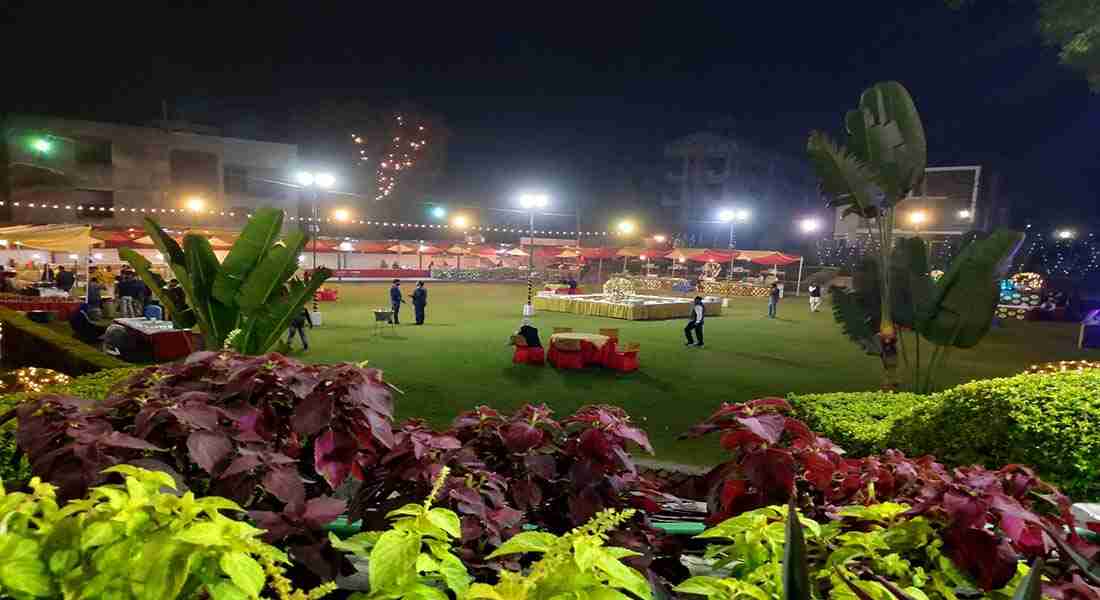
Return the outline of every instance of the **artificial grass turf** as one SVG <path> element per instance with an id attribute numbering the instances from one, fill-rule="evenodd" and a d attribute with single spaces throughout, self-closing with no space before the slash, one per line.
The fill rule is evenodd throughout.
<path id="1" fill-rule="evenodd" d="M 684 348 L 683 320 L 634 322 L 541 311 L 534 319 L 545 344 L 554 325 L 595 333 L 599 328 L 619 327 L 622 342 L 641 342 L 641 371 L 626 376 L 599 369 L 559 372 L 552 368 L 512 365 L 508 336 L 518 328 L 527 287 L 522 284 L 429 283 L 427 323 L 421 327 L 414 326 L 411 305 L 403 306 L 401 326 L 376 333 L 372 309 L 388 305 L 388 283 L 339 284 L 340 302 L 321 304 L 324 324 L 311 332 L 311 351 L 303 354 L 297 344 L 292 355 L 302 360 L 324 362 L 370 360 L 370 366 L 385 370 L 385 378 L 406 393 L 397 398 L 398 418 L 421 417 L 438 426 L 446 425 L 457 413 L 483 403 L 507 411 L 526 403 L 546 403 L 562 418 L 585 404 L 604 403 L 623 407 L 649 434 L 660 460 L 696 464 L 713 463 L 722 454 L 717 438 L 679 442 L 676 437 L 715 410 L 723 401 L 740 402 L 759 397 L 804 393 L 877 389 L 882 380 L 879 359 L 865 355 L 842 336 L 825 303 L 822 312 L 810 314 L 805 297 L 788 297 L 780 303 L 778 320 L 767 319 L 765 299 L 732 299 L 722 318 L 706 318 L 706 348 Z M 938 383 L 942 388 L 975 379 L 1015 374 L 1036 362 L 1094 356 L 1075 349 L 1077 324 L 1013 321 L 993 331 L 976 349 L 952 351 Z M 403 292 L 409 295 L 415 282 L 408 281 Z"/>

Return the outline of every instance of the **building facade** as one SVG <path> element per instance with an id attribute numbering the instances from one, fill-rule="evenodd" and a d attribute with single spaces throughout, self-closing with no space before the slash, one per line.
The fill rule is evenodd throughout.
<path id="1" fill-rule="evenodd" d="M 816 180 L 808 161 L 770 150 L 744 140 L 709 132 L 699 132 L 671 142 L 665 148 L 667 187 L 661 199 L 662 208 L 667 218 L 706 243 L 716 228 L 715 222 L 723 209 L 743 209 L 749 211 L 752 225 L 745 227 L 742 236 L 754 241 L 775 243 L 790 232 L 794 219 L 811 215 L 820 209 Z"/>
<path id="2" fill-rule="evenodd" d="M 297 213 L 300 193 L 290 177 L 298 157 L 295 145 L 222 137 L 214 129 L 167 121 L 151 127 L 13 114 L 2 121 L 3 167 L 0 173 L 0 223 L 84 223 L 108 227 L 139 225 L 143 217 L 152 215 L 165 226 L 224 225 L 242 224 L 249 211 L 260 206 L 276 206 Z"/>

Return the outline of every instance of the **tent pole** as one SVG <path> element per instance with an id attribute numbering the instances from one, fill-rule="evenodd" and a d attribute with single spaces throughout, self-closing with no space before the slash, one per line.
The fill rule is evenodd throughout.
<path id="1" fill-rule="evenodd" d="M 796 296 L 800 296 L 800 287 L 803 271 L 804 257 L 800 257 L 798 274 L 797 278 L 796 289 Z"/>
<path id="2" fill-rule="evenodd" d="M 599 285 L 602 280 L 602 255 L 598 260 L 598 266 L 597 279 L 596 284 Z"/>

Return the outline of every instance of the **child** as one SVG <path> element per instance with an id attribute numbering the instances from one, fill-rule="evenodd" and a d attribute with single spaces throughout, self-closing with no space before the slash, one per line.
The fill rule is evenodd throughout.
<path id="1" fill-rule="evenodd" d="M 780 297 L 780 292 L 777 283 L 773 282 L 770 286 L 768 308 L 768 318 L 776 318 L 777 307 Z"/>
<path id="2" fill-rule="evenodd" d="M 809 303 L 811 312 L 818 312 L 821 302 L 821 292 L 820 287 L 815 284 L 811 284 L 808 289 L 809 295 Z"/>

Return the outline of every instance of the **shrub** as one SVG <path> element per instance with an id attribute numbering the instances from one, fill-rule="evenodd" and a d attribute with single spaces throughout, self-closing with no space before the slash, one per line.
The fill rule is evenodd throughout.
<path id="1" fill-rule="evenodd" d="M 0 343 L 5 361 L 11 364 L 43 367 L 52 369 L 72 376 L 76 376 L 108 369 L 125 368 L 128 364 L 104 353 L 74 338 L 32 321 L 18 312 L 0 307 L 0 319 L 3 329 L 3 335 Z"/>
<path id="2" fill-rule="evenodd" d="M 231 501 L 216 497 L 197 499 L 191 494 L 175 495 L 175 483 L 169 475 L 121 465 L 108 471 L 126 476 L 124 485 L 104 485 L 91 490 L 87 498 L 73 501 L 59 510 L 53 487 L 36 479 L 31 482 L 32 493 L 6 492 L 0 485 L 0 520 L 5 524 L 0 539 L 0 596 L 19 598 L 41 597 L 128 598 L 257 598 L 269 582 L 282 600 L 288 600 L 295 591 L 289 590 L 278 563 L 287 561 L 284 553 L 259 541 L 261 530 L 223 515 L 223 511 L 238 512 L 242 509 Z M 335 588 L 330 583 L 309 594 L 316 599 Z M 273 578 L 268 582 L 265 571 Z"/>
<path id="3" fill-rule="evenodd" d="M 895 420 L 889 435 L 889 444 L 913 454 L 934 453 L 950 464 L 983 464 L 987 466 L 1015 463 L 1032 465 L 1043 477 L 1060 485 L 1073 497 L 1094 498 L 1100 495 L 1100 369 L 1053 374 L 1031 374 L 971 382 L 939 393 L 918 404 L 902 419 Z"/>
<path id="4" fill-rule="evenodd" d="M 888 438 L 895 421 L 905 418 L 911 408 L 927 398 L 918 394 L 871 391 L 797 395 L 787 397 L 797 415 L 813 430 L 822 434 L 843 447 L 854 456 L 863 456 L 881 452 L 898 444 Z"/>

